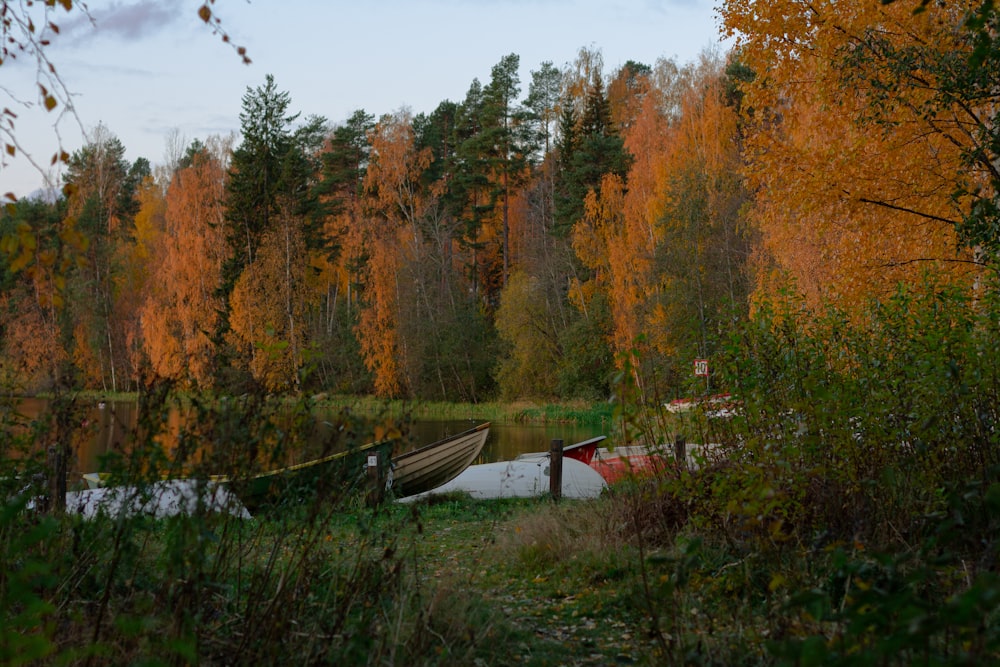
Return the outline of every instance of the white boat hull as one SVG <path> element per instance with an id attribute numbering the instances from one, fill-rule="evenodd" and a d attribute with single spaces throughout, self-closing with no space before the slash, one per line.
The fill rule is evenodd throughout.
<path id="1" fill-rule="evenodd" d="M 162 480 L 141 488 L 127 485 L 96 488 L 66 493 L 66 509 L 68 513 L 81 515 L 86 518 L 93 518 L 101 514 L 113 517 L 143 515 L 160 518 L 182 514 L 193 514 L 205 510 L 213 512 L 228 513 L 241 518 L 250 519 L 251 515 L 243 504 L 222 485 L 211 481 L 198 481 L 189 479 Z"/>
<path id="2" fill-rule="evenodd" d="M 536 457 L 521 458 L 517 460 L 483 464 L 470 466 L 453 480 L 426 492 L 400 499 L 405 502 L 448 493 L 466 493 L 474 499 L 487 499 L 533 497 L 545 495 L 550 492 L 550 462 L 547 454 L 541 454 Z M 563 460 L 562 481 L 562 498 L 597 498 L 607 486 L 603 477 L 589 466 L 579 461 L 567 458 Z"/>

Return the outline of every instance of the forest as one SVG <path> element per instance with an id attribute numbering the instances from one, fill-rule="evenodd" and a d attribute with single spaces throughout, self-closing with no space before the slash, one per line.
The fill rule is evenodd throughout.
<path id="1" fill-rule="evenodd" d="M 683 64 L 666 59 L 607 70 L 598 48 L 582 48 L 562 69 L 544 61 L 521 82 L 519 55 L 506 55 L 458 101 L 442 101 L 431 113 L 357 111 L 340 122 L 302 113 L 270 75 L 243 95 L 240 136 L 178 141 L 165 165 L 128 161 L 113 128 L 98 127 L 85 147 L 69 156 L 61 197 L 10 202 L 0 216 L 0 546 L 0 662 L 7 664 L 300 664 L 980 665 L 1000 662 L 1000 89 L 1000 8 L 991 0 L 775 0 L 722 0 L 718 12 L 732 49 Z M 626 477 L 591 501 L 481 501 L 458 495 L 432 502 L 368 507 L 349 476 L 248 519 L 214 515 L 201 502 L 189 517 L 83 519 L 35 504 L 60 492 L 59 453 L 88 428 L 77 389 L 138 393 L 136 443 L 104 458 L 141 494 L 178 469 L 199 483 L 223 470 L 254 474 L 267 456 L 299 452 L 316 425 L 316 408 L 341 398 L 384 404 L 458 400 L 462 412 L 502 404 L 517 421 L 529 401 L 608 411 L 609 442 L 682 452 L 649 478 Z M 346 407 L 330 420 L 331 445 L 344 449 L 403 430 L 409 415 L 362 416 Z M 27 424 L 17 406 L 31 392 L 51 392 L 51 416 Z M 689 411 L 671 412 L 667 400 L 700 395 Z M 179 404 L 195 418 L 180 426 L 166 417 Z M 693 373 L 696 360 L 709 364 L 709 381 Z"/>
<path id="2" fill-rule="evenodd" d="M 901 285 L 950 285 L 981 295 L 1000 248 L 997 219 L 996 59 L 985 18 L 976 25 L 975 2 L 933 8 L 906 2 L 805 5 L 791 0 L 764 7 L 730 0 L 722 5 L 723 31 L 737 39 L 728 54 L 706 52 L 695 62 L 632 62 L 607 72 L 598 48 L 583 48 L 562 69 L 544 61 L 521 82 L 519 55 L 506 55 L 458 101 L 443 100 L 431 113 L 413 114 L 405 108 L 378 116 L 360 109 L 341 122 L 301 113 L 271 75 L 242 97 L 240 136 L 210 136 L 172 147 L 169 163 L 129 162 L 112 128 L 98 126 L 86 146 L 69 156 L 61 197 L 13 202 L 0 215 L 3 240 L 0 367 L 4 383 L 30 393 L 61 387 L 130 392 L 157 377 L 194 390 L 334 393 L 461 401 L 608 397 L 615 378 L 627 374 L 645 400 L 670 399 L 691 390 L 691 362 L 716 357 L 725 335 L 767 302 L 792 301 L 813 313 L 832 307 L 856 314 Z"/>

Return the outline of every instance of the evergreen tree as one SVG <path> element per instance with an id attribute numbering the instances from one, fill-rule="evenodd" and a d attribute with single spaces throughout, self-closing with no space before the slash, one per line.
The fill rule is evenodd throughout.
<path id="1" fill-rule="evenodd" d="M 370 154 L 370 145 L 368 136 L 374 126 L 374 116 L 360 109 L 355 111 L 347 121 L 335 128 L 321 157 L 322 166 L 320 179 L 316 186 L 316 194 L 323 200 L 324 212 L 328 215 L 336 215 L 348 210 L 359 200 Z"/>
<path id="2" fill-rule="evenodd" d="M 456 142 L 455 169 L 452 187 L 457 198 L 456 203 L 461 202 L 462 215 L 470 231 L 470 238 L 481 227 L 484 217 L 491 212 L 493 203 L 491 197 L 489 171 L 489 147 L 483 142 L 483 111 L 485 104 L 483 87 L 478 79 L 474 79 L 460 108 L 456 119 L 455 136 Z"/>
<path id="3" fill-rule="evenodd" d="M 570 189 L 570 179 L 566 176 L 572 172 L 573 159 L 579 144 L 577 116 L 574 107 L 571 103 L 565 103 L 560 114 L 558 139 L 556 143 L 557 155 L 557 174 L 553 197 L 554 223 L 553 231 L 557 236 L 566 237 L 582 211 L 582 202 L 576 200 Z"/>
<path id="4" fill-rule="evenodd" d="M 86 387 L 109 391 L 127 390 L 134 376 L 126 350 L 125 331 L 126 315 L 117 312 L 116 298 L 119 291 L 118 260 L 131 231 L 131 220 L 138 206 L 135 200 L 136 182 L 149 167 L 144 159 L 131 166 L 126 160 L 124 144 L 100 124 L 94 131 L 90 142 L 70 157 L 65 178 L 69 194 L 68 214 L 76 219 L 76 228 L 88 241 L 86 257 L 68 278 L 73 293 L 68 303 L 74 330 L 74 358 Z"/>
<path id="5" fill-rule="evenodd" d="M 264 86 L 253 89 L 248 88 L 242 100 L 242 110 L 240 114 L 242 142 L 233 153 L 227 187 L 226 215 L 228 228 L 227 239 L 234 251 L 232 260 L 225 269 L 225 284 L 227 293 L 244 268 L 255 259 L 262 235 L 271 227 L 272 219 L 279 211 L 279 193 L 284 189 L 285 160 L 293 145 L 291 125 L 299 115 L 286 115 L 290 102 L 289 93 L 277 91 L 273 75 L 267 74 Z"/>
<path id="6" fill-rule="evenodd" d="M 502 249 L 502 284 L 506 284 L 510 269 L 510 200 L 513 189 L 523 183 L 528 154 L 534 150 L 524 133 L 526 114 L 517 101 L 520 91 L 518 71 L 519 57 L 515 54 L 504 56 L 492 70 L 491 82 L 484 92 L 483 119 L 483 131 L 479 138 L 491 173 L 492 187 L 490 195 L 491 207 L 500 204 Z"/>
<path id="7" fill-rule="evenodd" d="M 625 148 L 624 141 L 612 124 L 610 106 L 605 95 L 601 76 L 595 75 L 588 90 L 582 114 L 577 125 L 570 125 L 573 119 L 570 111 L 565 111 L 561 120 L 562 140 L 560 146 L 559 173 L 557 187 L 556 214 L 556 226 L 559 233 L 567 233 L 577 221 L 582 218 L 584 210 L 584 199 L 590 190 L 600 192 L 600 183 L 605 174 L 614 174 L 626 179 L 631 162 L 631 158 Z"/>
<path id="8" fill-rule="evenodd" d="M 541 157 L 548 155 L 552 142 L 552 123 L 558 119 L 558 106 L 562 84 L 562 74 L 550 61 L 546 61 L 541 64 L 539 71 L 531 71 L 532 80 L 529 85 L 529 92 L 524 104 L 530 112 L 529 118 L 535 125 L 535 140 L 542 151 Z"/>

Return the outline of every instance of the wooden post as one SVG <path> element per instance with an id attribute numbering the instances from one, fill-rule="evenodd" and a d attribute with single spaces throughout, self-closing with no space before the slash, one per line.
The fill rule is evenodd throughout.
<path id="1" fill-rule="evenodd" d="M 550 492 L 552 499 L 558 503 L 561 498 L 563 462 L 563 439 L 554 439 L 551 441 L 550 454 Z"/>
<path id="2" fill-rule="evenodd" d="M 48 486 L 49 502 L 49 510 L 55 512 L 65 512 L 67 485 L 66 480 L 67 474 L 65 457 L 58 444 L 48 447 L 47 456 L 47 461 L 49 472 Z"/>
<path id="3" fill-rule="evenodd" d="M 678 434 L 675 437 L 674 450 L 675 460 L 680 470 L 687 470 L 686 447 L 686 441 L 683 435 Z"/>
<path id="4" fill-rule="evenodd" d="M 384 497 L 384 481 L 382 473 L 381 457 L 378 451 L 367 453 L 367 471 L 369 486 L 366 498 L 368 506 L 373 507 L 380 505 Z"/>

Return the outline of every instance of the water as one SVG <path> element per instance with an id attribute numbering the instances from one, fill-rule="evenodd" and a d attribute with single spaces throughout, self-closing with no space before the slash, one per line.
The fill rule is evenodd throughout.
<path id="1" fill-rule="evenodd" d="M 79 426 L 74 432 L 72 446 L 75 456 L 69 467 L 72 474 L 99 471 L 101 456 L 111 451 L 126 451 L 130 448 L 138 414 L 137 404 L 133 401 L 111 401 L 88 406 L 83 412 Z M 492 423 L 484 450 L 474 464 L 515 459 L 520 454 L 549 450 L 553 439 L 562 439 L 565 446 L 600 435 L 611 435 L 610 427 L 597 425 Z M 427 444 L 471 428 L 481 422 L 477 420 L 418 420 L 410 425 L 408 440 L 416 446 Z M 24 399 L 21 408 L 26 417 L 35 418 L 44 413 L 48 403 L 43 399 Z M 171 431 L 179 427 L 180 417 L 173 413 L 171 420 Z M 324 423 L 324 415 L 320 414 L 316 417 L 319 423 Z"/>

